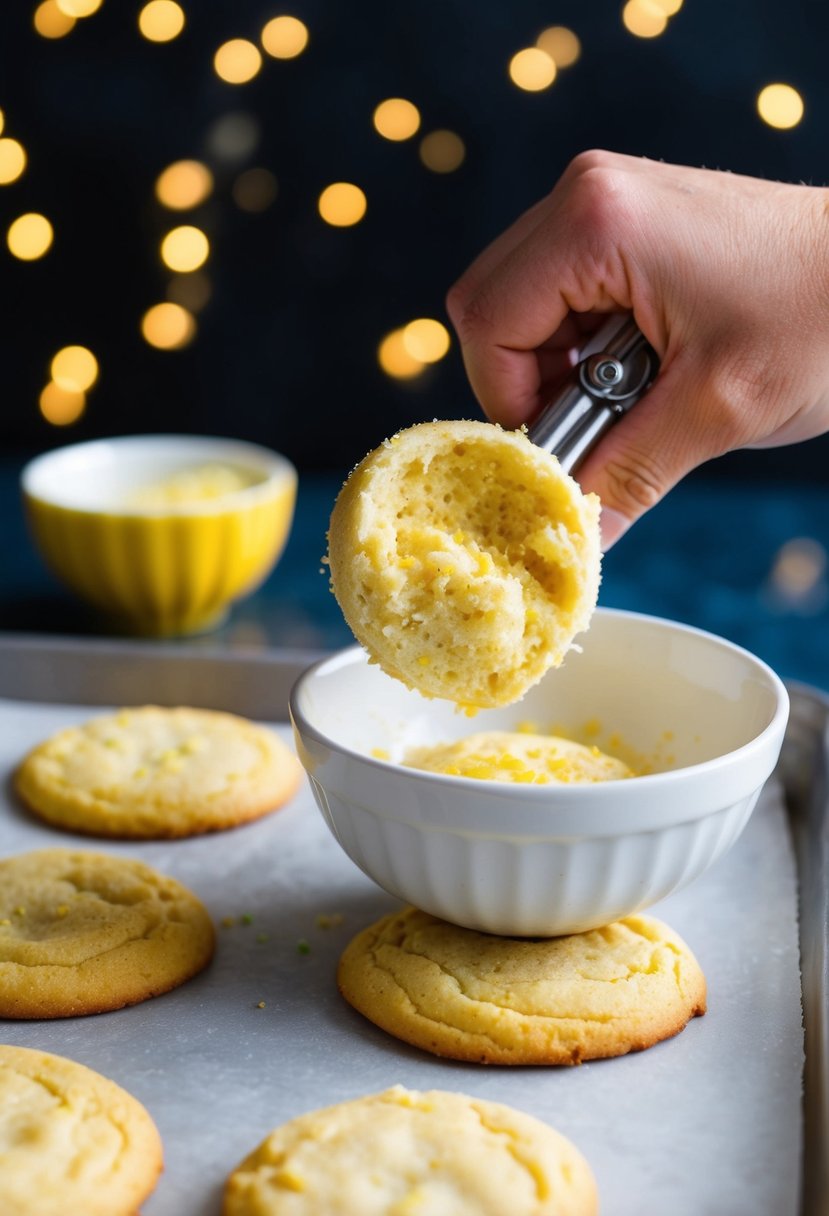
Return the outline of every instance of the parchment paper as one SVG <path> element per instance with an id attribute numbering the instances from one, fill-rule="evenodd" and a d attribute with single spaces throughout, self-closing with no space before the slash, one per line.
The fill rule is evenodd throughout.
<path id="1" fill-rule="evenodd" d="M 245 828 L 175 843 L 109 843 L 62 833 L 36 821 L 17 806 L 6 780 L 0 798 L 0 855 L 62 845 L 136 856 L 183 881 L 203 899 L 218 925 L 217 957 L 205 973 L 170 994 L 109 1014 L 48 1022 L 2 1022 L 0 1040 L 66 1055 L 114 1079 L 146 1105 L 164 1138 L 166 1167 L 156 1191 L 142 1209 L 144 1216 L 219 1216 L 224 1177 L 274 1126 L 302 1112 L 402 1083 L 411 1088 L 444 1088 L 514 1105 L 550 1123 L 574 1141 L 590 1162 L 599 1183 L 602 1216 L 793 1216 L 798 1206 L 803 1058 L 794 864 L 780 792 L 768 786 L 745 831 L 731 852 L 695 883 L 650 909 L 682 935 L 697 955 L 708 980 L 709 1012 L 675 1038 L 642 1053 L 572 1068 L 499 1068 L 447 1063 L 408 1047 L 372 1026 L 340 999 L 334 982 L 337 957 L 355 931 L 398 905 L 354 866 L 329 834 L 306 787 L 284 810 Z M 90 709 L 0 701 L 0 771 L 8 775 L 29 748 L 64 725 L 92 717 Z M 343 924 L 323 930 L 317 916 L 341 912 Z M 220 927 L 227 916 L 238 918 L 233 928 Z"/>

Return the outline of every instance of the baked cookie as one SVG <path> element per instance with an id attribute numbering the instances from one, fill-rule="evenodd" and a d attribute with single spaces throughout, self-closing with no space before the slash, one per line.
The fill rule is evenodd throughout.
<path id="1" fill-rule="evenodd" d="M 172 989 L 194 976 L 210 962 L 214 948 L 214 929 L 204 906 L 185 886 L 138 861 L 117 856 L 52 848 L 0 860 L 0 1017 L 26 1019 L 66 1017 L 103 1012 L 134 1004 Z"/>
<path id="2" fill-rule="evenodd" d="M 20 1047 L 0 1045 L 0 1207 L 4 1216 L 132 1216 L 155 1187 L 162 1165 L 162 1146 L 158 1132 L 146 1109 L 132 1096 L 109 1079 L 70 1059 Z"/>
<path id="3" fill-rule="evenodd" d="M 596 930 L 560 938 L 538 939 L 496 937 L 461 928 L 413 908 L 387 916 L 357 935 L 345 950 L 338 969 L 339 990 L 354 1007 L 381 1028 L 411 1044 L 440 1056 L 492 1064 L 570 1064 L 642 1050 L 681 1031 L 691 1017 L 705 1012 L 705 978 L 689 949 L 666 925 L 649 917 L 633 916 Z"/>
<path id="4" fill-rule="evenodd" d="M 503 706 L 517 700 L 552 667 L 560 664 L 576 635 L 587 628 L 597 599 L 600 575 L 599 499 L 583 492 L 553 457 L 532 443 L 523 432 L 509 432 L 487 422 L 427 422 L 398 433 L 361 461 L 340 492 L 330 521 L 329 553 L 332 587 L 349 626 L 373 659 L 389 674 L 425 695 L 481 707 Z"/>
<path id="5" fill-rule="evenodd" d="M 272 730 L 227 713 L 186 708 L 167 709 L 152 706 L 125 710 L 63 730 L 34 749 L 17 770 L 15 783 L 18 794 L 35 813 L 56 826 L 80 833 L 119 838 L 148 839 L 181 837 L 232 827 L 264 815 L 280 807 L 298 788 L 301 770 L 294 755 Z"/>
<path id="6" fill-rule="evenodd" d="M 224 1200 L 223 1216 L 397 1216 L 594 1216 L 598 1209 L 595 1181 L 585 1160 L 568 1140 L 535 1118 L 504 1105 L 445 1091 L 411 1091 L 399 1087 L 303 1115 L 276 1129 L 229 1177 Z"/>
<path id="7" fill-rule="evenodd" d="M 625 763 L 593 746 L 588 746 L 556 736 L 506 731 L 479 732 L 451 742 L 409 748 L 404 757 L 404 765 L 424 771 L 516 784 L 583 784 L 632 778 L 635 774 Z"/>

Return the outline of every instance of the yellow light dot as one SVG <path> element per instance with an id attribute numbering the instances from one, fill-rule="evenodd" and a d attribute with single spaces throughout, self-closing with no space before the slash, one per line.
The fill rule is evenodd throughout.
<path id="1" fill-rule="evenodd" d="M 208 167 L 199 161 L 191 160 L 182 160 L 169 165 L 158 177 L 155 188 L 156 196 L 161 203 L 170 209 L 183 210 L 195 207 L 206 199 L 213 189 L 213 176 Z"/>
<path id="2" fill-rule="evenodd" d="M 214 55 L 214 69 L 220 78 L 229 84 L 243 84 L 254 78 L 260 70 L 262 63 L 261 53 L 253 43 L 244 39 L 233 39 L 220 46 Z"/>
<path id="3" fill-rule="evenodd" d="M 386 374 L 392 377 L 400 379 L 411 379 L 422 373 L 424 369 L 423 363 L 411 355 L 404 342 L 404 329 L 398 329 L 388 334 L 381 342 L 378 349 L 378 360 L 381 367 Z"/>
<path id="4" fill-rule="evenodd" d="M 36 213 L 26 213 L 15 220 L 8 229 L 7 242 L 9 249 L 14 256 L 25 261 L 36 260 L 46 253 L 53 241 L 53 229 L 51 223 L 43 215 Z"/>
<path id="5" fill-rule="evenodd" d="M 103 0 L 55 0 L 57 7 L 69 17 L 91 17 L 93 13 L 98 11 L 103 3 Z"/>
<path id="6" fill-rule="evenodd" d="M 22 145 L 16 140 L 9 138 L 0 138 L 0 184 L 8 184 L 20 177 L 26 167 L 26 154 Z"/>
<path id="7" fill-rule="evenodd" d="M 261 39 L 263 47 L 268 54 L 275 58 L 286 59 L 294 58 L 301 54 L 308 44 L 309 36 L 308 30 L 302 21 L 292 16 L 284 15 L 270 20 L 262 30 Z"/>
<path id="8" fill-rule="evenodd" d="M 628 0 L 622 12 L 623 23 L 629 32 L 640 38 L 652 38 L 661 35 L 667 27 L 667 16 L 657 0 Z"/>
<path id="9" fill-rule="evenodd" d="M 83 18 L 93 15 L 101 6 L 103 0 L 56 0 L 57 7 L 66 15 L 74 19 Z"/>
<path id="10" fill-rule="evenodd" d="M 581 54 L 581 43 L 576 34 L 568 28 L 560 26 L 552 26 L 541 32 L 535 45 L 551 57 L 558 68 L 565 68 L 577 62 Z"/>
<path id="11" fill-rule="evenodd" d="M 554 82 L 556 75 L 556 64 L 547 52 L 538 47 L 530 47 L 517 52 L 510 61 L 508 70 L 511 80 L 522 90 L 535 92 L 546 89 Z"/>
<path id="12" fill-rule="evenodd" d="M 71 32 L 76 23 L 75 18 L 68 15 L 58 7 L 56 0 L 44 0 L 34 12 L 33 21 L 35 29 L 42 37 L 49 39 L 58 39 Z"/>
<path id="13" fill-rule="evenodd" d="M 443 358 L 449 350 L 450 336 L 446 327 L 437 320 L 426 318 L 419 318 L 409 323 L 402 331 L 403 346 L 408 354 L 419 363 L 433 363 Z"/>
<path id="14" fill-rule="evenodd" d="M 166 302 L 151 307 L 144 315 L 141 322 L 142 335 L 149 344 L 159 349 L 170 350 L 183 348 L 192 340 L 196 332 L 196 320 L 189 311 L 176 303 Z"/>
<path id="15" fill-rule="evenodd" d="M 456 170 L 464 161 L 466 152 L 464 143 L 458 135 L 449 130 L 437 130 L 426 135 L 420 143 L 419 153 L 422 163 L 430 170 L 437 173 L 448 173 Z"/>
<path id="16" fill-rule="evenodd" d="M 4 112 L 0 108 L 0 134 L 1 134 L 5 124 L 5 117 Z"/>
<path id="17" fill-rule="evenodd" d="M 381 136 L 392 141 L 401 141 L 412 137 L 419 129 L 421 120 L 419 111 L 414 104 L 404 98 L 390 98 L 380 103 L 374 111 L 373 120 L 375 128 Z"/>
<path id="18" fill-rule="evenodd" d="M 167 298 L 175 303 L 180 305 L 191 312 L 198 312 L 206 306 L 212 295 L 212 284 L 208 276 L 202 272 L 196 272 L 179 276 L 170 281 L 167 292 Z"/>
<path id="19" fill-rule="evenodd" d="M 162 241 L 160 250 L 162 259 L 169 268 L 180 273 L 187 273 L 198 269 L 207 259 L 210 247 L 208 239 L 202 230 L 190 225 L 183 225 L 169 231 Z"/>
<path id="20" fill-rule="evenodd" d="M 185 23 L 185 14 L 180 5 L 171 0 L 151 0 L 141 10 L 138 17 L 139 30 L 147 40 L 158 43 L 168 42 L 176 38 L 183 30 Z"/>
<path id="21" fill-rule="evenodd" d="M 98 363 L 93 353 L 86 347 L 76 345 L 63 348 L 53 357 L 50 369 L 53 382 L 63 390 L 83 393 L 95 383 L 98 375 Z"/>
<path id="22" fill-rule="evenodd" d="M 804 113 L 804 102 L 798 91 L 791 86 L 781 83 L 774 83 L 763 88 L 757 98 L 757 110 L 763 121 L 776 129 L 790 129 L 800 122 Z"/>
<path id="23" fill-rule="evenodd" d="M 653 0 L 651 1 L 659 7 L 666 17 L 671 17 L 677 14 L 683 6 L 683 0 Z"/>
<path id="24" fill-rule="evenodd" d="M 237 206 L 244 211 L 255 213 L 266 210 L 274 201 L 278 192 L 277 178 L 268 170 L 259 166 L 245 171 L 237 177 L 232 186 L 232 196 Z"/>
<path id="25" fill-rule="evenodd" d="M 359 222 L 365 214 L 367 207 L 367 201 L 364 192 L 356 185 L 344 181 L 330 184 L 321 194 L 318 201 L 319 214 L 330 225 L 342 227 L 351 226 Z"/>
<path id="26" fill-rule="evenodd" d="M 39 404 L 40 411 L 45 420 L 53 425 L 61 426 L 68 425 L 78 420 L 85 410 L 86 400 L 84 392 L 64 389 L 52 380 L 43 390 L 40 395 Z"/>

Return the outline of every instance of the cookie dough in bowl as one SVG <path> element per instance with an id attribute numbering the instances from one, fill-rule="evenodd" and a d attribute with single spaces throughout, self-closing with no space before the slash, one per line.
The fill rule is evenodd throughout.
<path id="1" fill-rule="evenodd" d="M 343 487 L 330 520 L 329 557 L 333 590 L 353 633 L 383 670 L 425 695 L 477 707 L 496 707 L 515 702 L 551 668 L 560 664 L 577 634 L 587 629 L 597 599 L 600 576 L 599 500 L 584 493 L 551 455 L 532 444 L 525 434 L 480 421 L 422 423 L 394 436 L 362 460 Z"/>

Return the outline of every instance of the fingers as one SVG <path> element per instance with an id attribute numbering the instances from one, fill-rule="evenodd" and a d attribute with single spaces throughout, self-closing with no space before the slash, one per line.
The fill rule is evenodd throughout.
<path id="1" fill-rule="evenodd" d="M 576 160 L 550 197 L 524 216 L 502 239 L 494 243 L 450 292 L 447 305 L 460 339 L 469 380 L 486 414 L 509 427 L 525 421 L 538 409 L 546 377 L 539 350 L 569 350 L 578 331 L 569 314 L 627 310 L 631 308 L 631 292 L 621 234 L 630 235 L 628 182 L 635 179 L 619 167 L 617 158 L 592 153 Z"/>
<path id="2" fill-rule="evenodd" d="M 699 464 L 732 448 L 742 406 L 735 396 L 726 402 L 720 385 L 690 365 L 690 360 L 679 358 L 663 372 L 643 399 L 605 436 L 577 473 L 583 490 L 597 493 L 602 502 L 602 547 L 606 552 L 624 533 L 628 527 L 658 502 L 679 480 Z"/>

